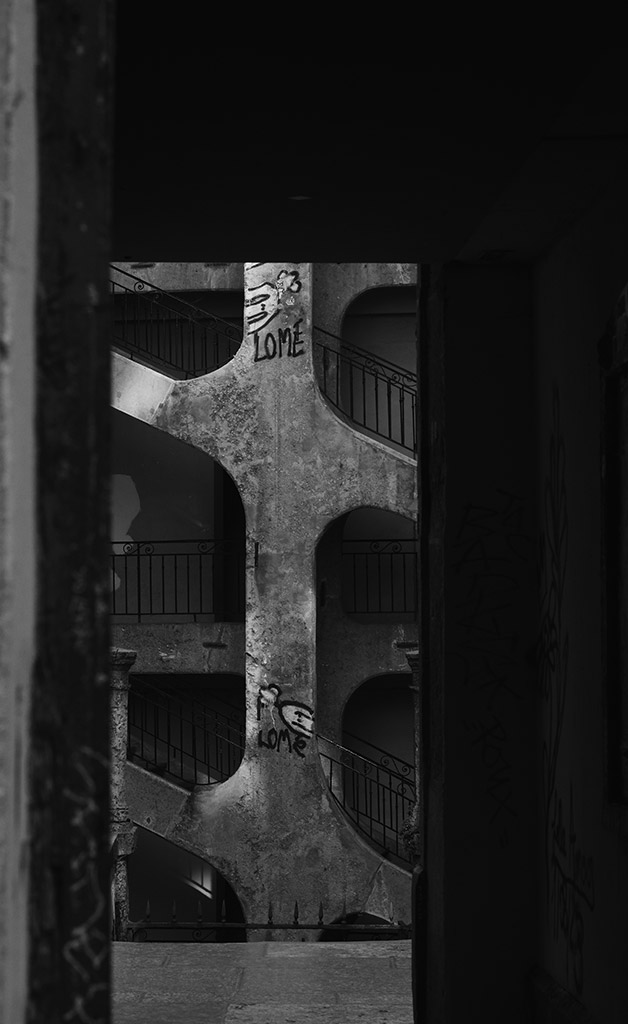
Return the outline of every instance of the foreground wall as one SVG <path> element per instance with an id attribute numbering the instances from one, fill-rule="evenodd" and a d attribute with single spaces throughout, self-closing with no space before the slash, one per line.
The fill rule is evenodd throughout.
<path id="1" fill-rule="evenodd" d="M 536 273 L 537 381 L 539 408 L 539 512 L 541 540 L 539 575 L 541 626 L 539 641 L 541 748 L 539 763 L 540 843 L 538 853 L 541 871 L 539 935 L 541 944 L 540 962 L 547 984 L 536 982 L 536 999 L 540 1021 L 551 1002 L 553 982 L 575 999 L 569 1019 L 574 1021 L 582 1003 L 598 1024 L 624 1024 L 628 1005 L 628 806 L 611 798 L 608 762 L 607 682 L 604 675 L 603 622 L 601 613 L 605 572 L 601 545 L 602 505 L 601 421 L 599 345 L 628 277 L 628 201 L 618 190 L 609 193 L 541 262 Z"/>

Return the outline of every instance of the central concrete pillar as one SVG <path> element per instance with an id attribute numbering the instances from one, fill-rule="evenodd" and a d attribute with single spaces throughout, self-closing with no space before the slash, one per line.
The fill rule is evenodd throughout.
<path id="1" fill-rule="evenodd" d="M 246 750 L 236 774 L 216 786 L 197 787 L 176 819 L 164 828 L 165 837 L 207 858 L 235 889 L 249 921 L 265 921 L 271 901 L 275 922 L 291 922 L 298 901 L 300 922 L 317 922 L 321 902 L 327 922 L 346 910 L 408 915 L 409 879 L 405 871 L 387 863 L 360 838 L 329 792 L 316 741 L 316 656 L 315 554 L 318 540 L 330 523 L 352 508 L 370 504 L 412 517 L 416 506 L 416 473 L 414 461 L 361 434 L 340 420 L 319 389 L 313 365 L 312 270 L 310 263 L 245 263 L 245 327 L 243 343 L 229 364 L 201 378 L 159 387 L 159 406 L 153 414 L 146 404 L 142 415 L 154 425 L 209 453 L 234 478 L 246 513 Z M 274 932 L 273 938 L 314 938 L 317 932 Z M 128 394 L 126 366 L 121 368 L 115 393 Z M 142 375 L 151 394 L 157 375 L 148 371 Z M 262 930 L 251 932 L 250 940 L 272 937 Z M 128 403 L 120 407 L 138 416 Z"/>
<path id="2" fill-rule="evenodd" d="M 259 476 L 259 490 L 254 509 L 248 509 L 249 567 L 247 617 L 247 737 L 265 765 L 278 767 L 278 748 L 292 747 L 291 765 L 296 769 L 306 757 L 313 727 L 315 642 L 314 573 L 311 526 L 307 513 L 308 451 L 312 446 L 306 420 L 311 403 L 312 377 L 311 264 L 294 263 L 246 263 L 245 268 L 245 310 L 246 336 L 242 353 L 263 394 L 258 405 L 257 438 L 267 456 Z"/>

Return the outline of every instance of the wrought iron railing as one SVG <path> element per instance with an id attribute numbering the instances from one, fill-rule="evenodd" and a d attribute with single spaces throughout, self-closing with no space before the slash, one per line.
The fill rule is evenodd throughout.
<path id="1" fill-rule="evenodd" d="M 156 541 L 113 541 L 110 559 L 111 581 L 111 615 L 134 622 L 157 616 L 170 621 L 211 616 L 220 621 L 242 621 L 244 614 L 244 545 L 229 541 L 208 539 L 204 540 Z"/>
<path id="2" fill-rule="evenodd" d="M 148 899 L 144 919 L 128 922 L 127 941 L 180 941 L 206 942 L 219 941 L 222 932 L 224 936 L 223 942 L 227 937 L 222 930 L 227 931 L 229 941 L 246 941 L 246 932 L 258 930 L 269 933 L 270 938 L 275 931 L 317 931 L 345 934 L 350 938 L 354 934 L 363 939 L 410 939 L 412 926 L 403 922 L 372 920 L 365 922 L 358 920 L 365 915 L 347 914 L 345 907 L 340 917 L 325 923 L 323 902 L 319 902 L 318 921 L 301 922 L 298 901 L 295 901 L 292 921 L 275 921 L 272 902 L 268 905 L 267 920 L 258 922 L 227 921 L 226 905 L 223 900 L 219 914 L 215 920 L 209 920 L 203 917 L 203 908 L 199 901 L 196 921 L 180 921 L 177 916 L 176 900 L 172 902 L 171 918 L 166 921 L 152 921 L 150 902 Z"/>
<path id="3" fill-rule="evenodd" d="M 409 782 L 414 794 L 415 770 L 415 765 L 355 734 L 344 730 L 343 737 L 346 741 L 345 746 L 357 755 L 362 755 L 373 763 L 397 776 L 401 779 Z"/>
<path id="4" fill-rule="evenodd" d="M 415 539 L 374 539 L 342 540 L 342 601 L 345 612 L 352 614 L 414 614 L 417 609 L 418 581 L 417 544 Z"/>
<path id="5" fill-rule="evenodd" d="M 413 778 L 402 777 L 392 770 L 324 737 L 319 735 L 319 752 L 330 792 L 336 801 L 358 830 L 364 835 L 385 855 L 407 864 L 411 864 L 411 858 L 402 840 L 402 826 L 409 817 L 416 800 L 416 790 Z"/>
<path id="6" fill-rule="evenodd" d="M 344 342 L 341 338 L 314 326 L 315 362 L 321 388 L 326 397 L 338 412 L 366 431 L 411 453 L 416 454 L 417 392 L 417 379 L 415 374 L 379 356 Z"/>
<path id="7" fill-rule="evenodd" d="M 234 773 L 242 759 L 244 748 L 244 722 L 242 713 L 225 714 L 212 706 L 183 696 L 179 696 L 141 680 L 134 679 L 129 692 L 127 749 L 129 759 L 154 772 L 171 777 L 188 787 L 223 781 Z"/>
<path id="8" fill-rule="evenodd" d="M 113 343 L 132 358 L 149 364 L 175 377 L 187 379 L 197 377 L 212 371 L 227 363 L 234 355 L 242 342 L 242 328 L 210 313 L 113 265 L 110 279 L 113 313 Z"/>

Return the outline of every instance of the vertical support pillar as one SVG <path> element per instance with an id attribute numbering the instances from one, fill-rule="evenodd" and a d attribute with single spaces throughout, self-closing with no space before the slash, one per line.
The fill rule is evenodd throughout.
<path id="1" fill-rule="evenodd" d="M 115 940 L 123 940 L 126 935 L 126 928 L 129 917 L 129 902 L 127 868 L 127 858 L 134 850 L 136 830 L 131 821 L 129 809 L 126 801 L 125 778 L 125 769 L 127 758 L 129 672 L 136 659 L 136 651 L 112 648 L 111 653 L 111 728 L 110 732 L 111 754 L 111 842 L 114 853 L 112 893 L 113 901 L 113 934 Z"/>

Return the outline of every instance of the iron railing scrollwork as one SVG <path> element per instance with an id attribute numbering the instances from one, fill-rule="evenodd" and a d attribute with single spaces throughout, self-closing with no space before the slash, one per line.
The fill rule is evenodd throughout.
<path id="1" fill-rule="evenodd" d="M 228 362 L 239 348 L 242 341 L 241 327 L 206 311 L 117 267 L 111 266 L 110 284 L 113 312 L 113 341 L 126 355 L 157 367 L 175 377 L 189 379 L 211 372 Z"/>
<path id="2" fill-rule="evenodd" d="M 362 754 L 371 762 L 391 772 L 403 780 L 410 781 L 414 793 L 415 766 L 402 758 L 354 734 L 345 731 L 343 735 L 351 744 L 351 751 L 356 754 Z"/>
<path id="3" fill-rule="evenodd" d="M 202 703 L 182 694 L 181 696 L 139 679 L 134 679 L 129 692 L 127 749 L 129 759 L 152 771 L 176 779 L 186 787 L 210 784 L 224 780 L 232 775 L 242 760 L 244 749 L 244 718 L 242 712 L 236 711 L 229 715 L 207 703 Z"/>
<path id="4" fill-rule="evenodd" d="M 413 538 L 397 539 L 374 539 L 342 540 L 342 598 L 344 611 L 351 614 L 413 614 L 417 611 L 418 588 L 417 578 L 418 566 L 417 541 Z"/>
<path id="5" fill-rule="evenodd" d="M 171 620 L 190 619 L 195 621 L 204 616 L 213 616 L 216 620 L 242 621 L 244 613 L 244 545 L 231 541 L 202 539 L 173 541 L 112 541 L 111 559 L 111 614 L 134 622 L 156 616 Z"/>
<path id="6" fill-rule="evenodd" d="M 416 800 L 416 789 L 413 777 L 399 775 L 393 769 L 319 735 L 319 753 L 331 795 L 360 832 L 368 838 L 384 855 L 393 857 L 406 865 L 412 862 L 402 838 L 402 826 L 409 817 Z"/>

